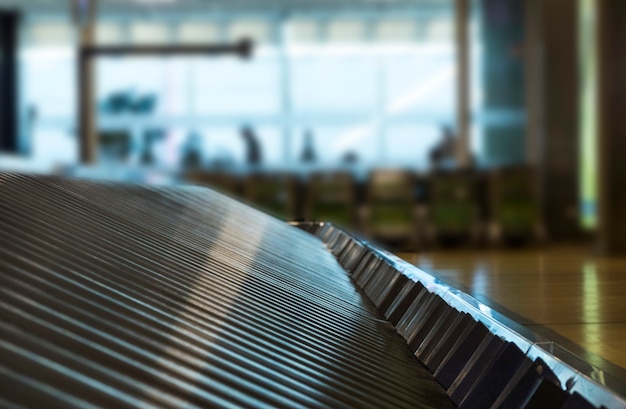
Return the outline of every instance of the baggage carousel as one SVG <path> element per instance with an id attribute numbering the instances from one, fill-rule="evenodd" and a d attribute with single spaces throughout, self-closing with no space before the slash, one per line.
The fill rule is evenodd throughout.
<path id="1" fill-rule="evenodd" d="M 149 186 L 0 173 L 0 407 L 321 407 L 344 408 L 626 408 L 624 397 L 567 363 L 546 340 L 532 339 L 496 313 L 406 263 L 327 223 L 303 223 L 291 226 L 206 188 Z"/>

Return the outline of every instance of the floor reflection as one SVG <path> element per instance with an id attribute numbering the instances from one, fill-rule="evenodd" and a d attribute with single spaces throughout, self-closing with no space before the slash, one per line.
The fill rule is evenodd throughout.
<path id="1" fill-rule="evenodd" d="M 493 308 L 511 312 L 517 321 L 534 329 L 544 328 L 563 337 L 568 341 L 619 366 L 626 368 L 626 349 L 623 341 L 626 337 L 626 258 L 610 258 L 594 256 L 588 248 L 573 246 L 515 250 L 488 250 L 480 251 L 458 250 L 400 254 L 403 258 L 444 281 L 467 292 Z"/>

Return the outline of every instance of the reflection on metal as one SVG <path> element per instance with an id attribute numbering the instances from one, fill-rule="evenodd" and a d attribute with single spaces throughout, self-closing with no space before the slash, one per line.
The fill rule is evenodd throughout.
<path id="1" fill-rule="evenodd" d="M 149 187 L 0 174 L 0 407 L 209 407 L 374 407 L 453 408 L 453 404 L 429 371 L 408 352 L 406 343 L 376 311 L 325 247 L 314 237 L 204 188 Z M 388 301 L 387 291 L 383 289 L 378 298 Z"/>
<path id="2" fill-rule="evenodd" d="M 552 407 L 583 408 L 591 407 L 626 408 L 626 387 L 599 369 L 593 367 L 552 342 L 540 337 L 482 304 L 468 295 L 437 280 L 430 275 L 390 254 L 327 223 L 297 223 L 296 225 L 320 238 L 380 311 L 396 328 L 414 354 L 433 372 L 436 379 L 445 387 L 453 402 L 463 408 L 535 407 L 548 408 Z"/>

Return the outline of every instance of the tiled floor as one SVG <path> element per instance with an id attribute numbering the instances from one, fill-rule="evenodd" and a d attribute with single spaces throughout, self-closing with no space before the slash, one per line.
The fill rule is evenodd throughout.
<path id="1" fill-rule="evenodd" d="M 581 247 L 553 247 L 537 249 L 505 250 L 445 250 L 421 253 L 406 253 L 399 256 L 504 313 L 524 325 L 571 350 L 591 363 L 602 368 L 611 367 L 620 379 L 626 381 L 626 287 L 626 258 L 610 258 L 594 256 L 590 249 Z"/>

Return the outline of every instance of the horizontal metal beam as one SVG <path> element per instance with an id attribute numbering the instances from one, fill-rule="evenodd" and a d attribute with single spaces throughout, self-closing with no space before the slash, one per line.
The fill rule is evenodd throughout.
<path id="1" fill-rule="evenodd" d="M 121 45 L 119 46 L 85 46 L 80 48 L 80 58 L 89 58 L 99 56 L 178 56 L 201 55 L 216 55 L 229 54 L 238 55 L 244 58 L 250 57 L 253 47 L 252 40 L 245 39 L 233 44 L 223 44 L 201 45 L 196 46 L 190 45 L 154 45 L 132 46 Z"/>

